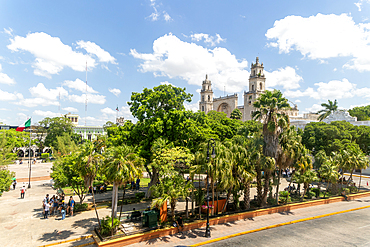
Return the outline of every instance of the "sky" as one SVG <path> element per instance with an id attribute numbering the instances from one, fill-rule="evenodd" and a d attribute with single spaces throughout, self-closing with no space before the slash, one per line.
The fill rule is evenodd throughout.
<path id="1" fill-rule="evenodd" d="M 307 1 L 285 0 L 247 1 L 193 0 L 77 1 L 10 1 L 0 0 L 0 122 L 12 125 L 21 125 L 31 116 L 33 124 L 47 117 L 60 116 L 69 112 L 80 115 L 80 125 L 100 126 L 109 121 L 115 121 L 116 115 L 134 120 L 127 105 L 132 93 L 167 83 L 183 88 L 193 95 L 192 102 L 185 105 L 187 109 L 197 111 L 199 106 L 199 91 L 206 74 L 212 82 L 214 97 L 237 93 L 239 97 L 239 105 L 243 105 L 243 92 L 248 90 L 248 81 L 251 63 L 258 57 L 265 67 L 266 85 L 268 89 L 279 89 L 292 104 L 297 104 L 301 114 L 321 110 L 321 103 L 337 99 L 340 108 L 346 109 L 370 104 L 370 0 L 315 0 Z M 87 97 L 87 112 L 84 106 Z"/>

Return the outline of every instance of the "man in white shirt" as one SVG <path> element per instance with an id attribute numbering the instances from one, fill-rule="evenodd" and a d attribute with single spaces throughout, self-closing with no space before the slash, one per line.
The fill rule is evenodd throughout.
<path id="1" fill-rule="evenodd" d="M 48 219 L 48 216 L 50 208 L 50 204 L 48 203 L 45 204 L 45 209 L 44 220 L 45 218 Z"/>

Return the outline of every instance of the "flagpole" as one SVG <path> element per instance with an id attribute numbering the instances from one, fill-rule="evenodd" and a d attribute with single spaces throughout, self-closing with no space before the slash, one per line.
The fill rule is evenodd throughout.
<path id="1" fill-rule="evenodd" d="M 29 128 L 30 133 L 29 148 L 29 169 L 30 167 L 29 172 L 29 179 L 28 188 L 31 188 L 30 180 L 31 176 L 31 124 Z"/>

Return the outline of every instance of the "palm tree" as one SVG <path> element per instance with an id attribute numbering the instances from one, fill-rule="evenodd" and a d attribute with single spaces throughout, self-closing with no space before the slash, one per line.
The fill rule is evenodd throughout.
<path id="1" fill-rule="evenodd" d="M 332 184 L 336 183 L 339 176 L 338 169 L 338 167 L 332 157 L 328 157 L 328 158 L 321 166 L 319 170 L 319 172 L 322 178 L 324 178 L 327 182 L 328 183 L 324 195 L 324 200 L 331 182 Z"/>
<path id="2" fill-rule="evenodd" d="M 301 143 L 301 138 L 296 131 L 294 126 L 290 126 L 292 127 L 287 128 L 281 133 L 280 138 L 279 144 L 280 144 L 282 148 L 282 152 L 280 152 L 276 161 L 278 169 L 278 181 L 276 189 L 276 202 L 278 205 L 279 199 L 279 186 L 280 182 L 281 170 L 291 166 L 295 160 L 297 160 L 301 153 L 303 146 Z"/>
<path id="3" fill-rule="evenodd" d="M 254 166 L 256 178 L 257 185 L 256 190 L 257 188 L 257 199 L 258 205 L 262 204 L 263 191 L 262 190 L 262 167 L 264 159 L 263 150 L 263 139 L 257 136 L 247 143 L 247 148 L 249 152 L 249 159 L 250 163 Z"/>
<path id="4" fill-rule="evenodd" d="M 276 159 L 281 151 L 281 147 L 279 144 L 279 136 L 285 126 L 286 127 L 289 123 L 289 117 L 285 114 L 284 110 L 291 108 L 287 99 L 283 97 L 282 93 L 278 90 L 270 91 L 266 90 L 253 104 L 256 109 L 252 115 L 255 120 L 261 120 L 263 123 L 263 135 L 264 141 L 263 154 L 267 157 L 274 159 Z M 265 189 L 269 187 L 269 181 L 271 173 L 271 170 L 268 169 L 264 171 L 265 175 Z M 265 191 L 262 200 L 262 205 L 265 205 L 267 202 L 267 191 Z M 264 164 L 268 164 L 267 168 L 273 163 L 276 163 L 269 159 L 268 158 Z"/>
<path id="5" fill-rule="evenodd" d="M 171 218 L 173 222 L 175 219 L 175 210 L 176 204 L 179 198 L 184 198 L 188 196 L 191 188 L 192 190 L 192 183 L 187 183 L 183 176 L 178 174 L 171 174 L 160 179 L 160 183 L 156 185 L 151 188 L 153 190 L 153 194 L 157 199 L 153 200 L 152 206 L 161 207 L 169 199 L 171 210 Z"/>
<path id="6" fill-rule="evenodd" d="M 93 187 L 93 183 L 94 179 L 98 172 L 103 161 L 103 157 L 101 154 L 101 149 L 97 149 L 97 148 L 94 144 L 90 142 L 85 142 L 80 148 L 77 153 L 78 153 L 78 158 L 79 156 L 78 162 L 81 173 L 84 179 L 85 185 L 88 189 L 89 186 Z M 99 228 L 101 229 L 101 226 L 98 214 L 96 207 L 95 199 L 94 190 L 92 190 L 93 200 L 94 207 L 97 219 L 98 219 Z"/>
<path id="7" fill-rule="evenodd" d="M 113 183 L 112 200 L 112 220 L 116 217 L 117 213 L 118 191 L 119 186 L 123 185 L 124 190 L 123 193 L 122 204 L 124 199 L 126 186 L 129 181 L 133 179 L 138 178 L 142 176 L 143 166 L 143 160 L 135 153 L 135 149 L 132 147 L 124 145 L 108 148 L 104 154 L 105 159 L 104 164 L 104 173 L 109 181 Z M 121 210 L 122 212 L 122 205 Z M 121 211 L 120 214 L 121 217 Z"/>
<path id="8" fill-rule="evenodd" d="M 319 111 L 318 110 L 318 114 L 321 114 L 318 118 L 319 121 L 321 121 L 328 117 L 328 116 L 336 111 L 338 107 L 336 98 L 335 101 L 328 100 L 328 104 L 326 103 L 322 103 L 321 106 L 325 108 Z"/>

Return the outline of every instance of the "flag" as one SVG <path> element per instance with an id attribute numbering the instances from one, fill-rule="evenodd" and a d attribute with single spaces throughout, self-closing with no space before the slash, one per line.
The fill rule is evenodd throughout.
<path id="1" fill-rule="evenodd" d="M 27 128 L 31 126 L 31 118 L 29 118 L 25 123 L 20 126 L 17 127 L 16 130 L 17 131 L 23 132 L 25 128 Z"/>
<path id="2" fill-rule="evenodd" d="M 119 108 L 117 106 L 116 111 L 119 111 Z"/>

